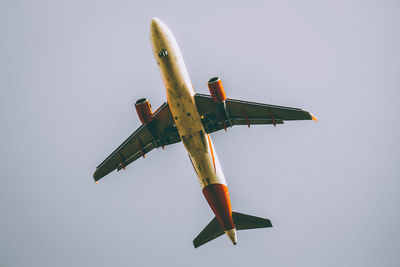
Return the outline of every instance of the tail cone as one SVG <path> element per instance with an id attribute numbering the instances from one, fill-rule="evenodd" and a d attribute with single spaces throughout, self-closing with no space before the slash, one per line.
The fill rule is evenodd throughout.
<path id="1" fill-rule="evenodd" d="M 225 231 L 226 235 L 227 235 L 234 245 L 236 245 L 237 241 L 236 230 L 236 228 L 233 228 L 233 229 Z"/>

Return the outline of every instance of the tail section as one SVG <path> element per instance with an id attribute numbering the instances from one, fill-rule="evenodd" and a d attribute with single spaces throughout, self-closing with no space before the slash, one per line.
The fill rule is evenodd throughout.
<path id="1" fill-rule="evenodd" d="M 232 212 L 232 218 L 236 228 L 225 230 L 222 227 L 215 216 L 213 219 L 203 230 L 193 241 L 194 247 L 196 248 L 226 233 L 231 241 L 236 245 L 237 239 L 236 234 L 236 230 L 240 230 L 261 228 L 272 227 L 270 220 L 259 217 L 244 214 L 236 212 Z"/>
<path id="2" fill-rule="evenodd" d="M 237 243 L 237 239 L 236 228 L 232 228 L 232 229 L 225 231 L 225 233 L 234 245 L 238 244 Z"/>

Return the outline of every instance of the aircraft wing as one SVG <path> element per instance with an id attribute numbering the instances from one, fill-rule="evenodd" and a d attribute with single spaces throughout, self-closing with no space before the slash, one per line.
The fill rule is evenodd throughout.
<path id="1" fill-rule="evenodd" d="M 116 169 L 118 170 L 125 169 L 126 166 L 141 157 L 145 157 L 146 154 L 155 148 L 163 147 L 172 144 L 180 142 L 180 137 L 174 123 L 168 103 L 164 103 L 154 114 L 151 122 L 147 124 L 143 124 L 132 134 L 110 155 L 97 167 L 93 175 L 95 181 L 97 181 L 103 177 Z"/>
<path id="2" fill-rule="evenodd" d="M 317 120 L 311 113 L 297 108 L 286 107 L 259 103 L 250 102 L 232 99 L 226 99 L 224 103 L 215 103 L 210 95 L 196 94 L 195 97 L 196 104 L 199 114 L 201 115 L 203 124 L 207 133 L 210 133 L 236 125 L 247 125 L 247 126 L 259 124 L 282 124 L 288 120 Z"/>

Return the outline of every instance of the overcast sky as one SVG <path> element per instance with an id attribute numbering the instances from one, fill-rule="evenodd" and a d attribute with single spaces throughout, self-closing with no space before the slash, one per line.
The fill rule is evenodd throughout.
<path id="1" fill-rule="evenodd" d="M 399 87 L 400 83 L 400 6 L 398 1 L 245 1 L 144 1 L 33 1 L 1 0 L 0 5 L 0 216 L 0 266 L 398 266 L 400 261 L 400 161 Z M 196 92 L 208 93 L 206 82 L 210 77 L 221 76 L 228 97 L 286 106 L 299 107 L 312 112 L 319 118 L 319 122 L 306 121 L 288 122 L 275 128 L 271 126 L 239 127 L 211 134 L 229 186 L 233 210 L 268 218 L 272 221 L 274 228 L 238 232 L 238 246 L 233 246 L 227 237 L 223 236 L 197 249 L 193 248 L 192 241 L 214 216 L 206 202 L 183 145 L 177 144 L 150 153 L 129 166 L 125 172 L 113 172 L 95 185 L 92 175 L 96 167 L 140 125 L 134 106 L 136 99 L 147 97 L 155 109 L 166 100 L 165 90 L 152 54 L 149 37 L 150 21 L 156 15 L 170 27 L 179 43 Z"/>

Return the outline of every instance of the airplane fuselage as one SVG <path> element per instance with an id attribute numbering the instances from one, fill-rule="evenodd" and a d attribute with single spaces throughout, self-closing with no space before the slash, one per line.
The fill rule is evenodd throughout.
<path id="1" fill-rule="evenodd" d="M 206 133 L 200 116 L 195 103 L 194 95 L 195 93 L 178 45 L 172 33 L 165 24 L 156 18 L 151 21 L 151 41 L 154 55 L 158 65 L 166 90 L 168 103 L 177 129 L 197 175 L 205 197 L 223 229 L 235 245 L 236 241 L 236 230 L 232 218 L 232 214 L 230 200 L 225 178 L 212 142 L 210 136 Z"/>

